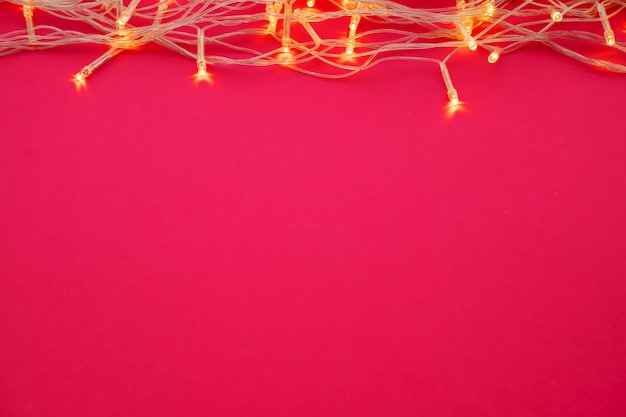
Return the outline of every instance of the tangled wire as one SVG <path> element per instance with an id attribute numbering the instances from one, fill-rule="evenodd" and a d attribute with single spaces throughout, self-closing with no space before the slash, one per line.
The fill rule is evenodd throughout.
<path id="1" fill-rule="evenodd" d="M 81 83 L 105 62 L 124 50 L 137 48 L 153 42 L 195 60 L 199 79 L 209 78 L 207 67 L 232 64 L 254 66 L 280 65 L 316 76 L 332 78 L 346 77 L 388 60 L 409 60 L 436 64 L 441 71 L 451 104 L 460 103 L 445 63 L 460 50 L 485 50 L 489 63 L 495 63 L 503 56 L 531 43 L 542 44 L 583 63 L 618 73 L 626 73 L 624 54 L 626 45 L 612 25 L 623 16 L 626 2 L 619 0 L 603 1 L 457 0 L 456 4 L 444 7 L 414 8 L 389 0 L 316 0 L 276 0 L 132 0 L 127 4 L 122 0 L 5 0 L 4 4 L 16 12 L 21 8 L 24 19 L 24 28 L 0 34 L 0 56 L 20 51 L 81 44 L 107 45 L 107 51 L 76 74 L 76 82 Z"/>

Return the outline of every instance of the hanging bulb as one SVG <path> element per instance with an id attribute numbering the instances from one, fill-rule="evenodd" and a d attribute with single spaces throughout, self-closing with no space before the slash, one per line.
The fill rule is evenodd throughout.
<path id="1" fill-rule="evenodd" d="M 315 0 L 307 0 L 306 4 L 307 6 L 307 7 L 311 8 L 315 6 Z"/>
<path id="2" fill-rule="evenodd" d="M 348 40 L 347 40 L 345 53 L 349 55 L 353 54 L 355 49 L 356 43 L 355 39 L 357 31 L 361 18 L 360 14 L 355 14 L 351 16 L 349 26 L 349 31 Z M 358 2 L 355 8 L 357 10 L 362 8 L 362 3 Z"/>
<path id="3" fill-rule="evenodd" d="M 282 45 L 282 52 L 286 54 L 290 52 L 291 44 L 290 32 L 291 30 L 292 5 L 289 1 L 285 3 L 284 13 L 283 34 L 281 43 Z"/>
<path id="4" fill-rule="evenodd" d="M 611 46 L 615 45 L 616 39 L 615 41 L 615 36 L 614 32 L 611 27 L 606 11 L 605 6 L 600 2 L 596 2 L 597 9 L 600 16 L 604 31 L 604 35 L 605 41 L 607 45 Z"/>
<path id="5" fill-rule="evenodd" d="M 211 75 L 207 70 L 207 64 L 206 60 L 202 59 L 198 59 L 197 62 L 197 71 L 194 77 L 196 81 L 206 81 L 210 83 L 211 83 Z"/>
<path id="6" fill-rule="evenodd" d="M 207 62 L 205 56 L 205 39 L 204 30 L 199 28 L 197 36 L 198 40 L 197 53 L 197 72 L 195 78 L 199 81 L 209 81 L 210 74 L 207 71 Z"/>
<path id="7" fill-rule="evenodd" d="M 449 100 L 449 106 L 455 107 L 461 104 L 458 93 L 453 84 L 449 72 L 444 62 L 440 63 L 440 67 L 446 88 L 447 88 L 447 93 Z"/>
<path id="8" fill-rule="evenodd" d="M 36 43 L 36 37 L 34 28 L 33 17 L 33 12 L 34 8 L 29 5 L 23 5 L 23 15 L 25 19 L 26 27 L 27 32 L 29 40 L 29 44 L 32 45 Z"/>

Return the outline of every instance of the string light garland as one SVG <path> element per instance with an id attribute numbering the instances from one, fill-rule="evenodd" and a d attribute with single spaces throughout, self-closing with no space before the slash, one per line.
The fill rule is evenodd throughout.
<path id="1" fill-rule="evenodd" d="M 123 51 L 155 43 L 196 61 L 196 80 L 211 81 L 210 68 L 222 65 L 269 66 L 279 65 L 315 76 L 330 78 L 347 77 L 386 61 L 403 60 L 434 64 L 440 69 L 451 107 L 459 106 L 461 102 L 448 70 L 447 62 L 461 51 L 476 54 L 484 52 L 489 63 L 496 64 L 503 56 L 532 43 L 543 44 L 564 55 L 600 69 L 618 73 L 626 73 L 624 60 L 626 43 L 617 37 L 613 24 L 624 25 L 626 1 L 565 1 L 457 0 L 455 5 L 437 8 L 417 8 L 386 0 L 25 0 L 3 0 L 16 10 L 22 9 L 24 28 L 0 34 L 0 56 L 26 50 L 38 50 L 69 45 L 89 44 L 107 46 L 107 51 L 82 68 L 73 78 L 78 87 L 83 86 L 94 71 Z"/>

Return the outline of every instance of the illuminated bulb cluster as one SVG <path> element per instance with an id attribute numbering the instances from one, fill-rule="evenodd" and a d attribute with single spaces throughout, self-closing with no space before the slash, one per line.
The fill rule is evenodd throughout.
<path id="1" fill-rule="evenodd" d="M 462 105 L 445 63 L 463 49 L 488 53 L 487 61 L 493 65 L 504 55 L 531 43 L 540 43 L 574 59 L 614 72 L 625 73 L 626 44 L 617 38 L 610 23 L 626 19 L 626 0 L 519 0 L 450 0 L 450 7 L 436 9 L 408 7 L 390 0 L 331 0 L 319 11 L 314 0 L 84 0 L 5 0 L 0 6 L 11 3 L 21 7 L 25 23 L 24 30 L 3 34 L 0 28 L 0 56 L 26 49 L 42 49 L 75 44 L 109 45 L 109 50 L 79 71 L 73 79 L 80 87 L 95 70 L 122 51 L 152 42 L 196 60 L 196 80 L 211 80 L 207 66 L 240 64 L 254 66 L 282 65 L 311 75 L 330 78 L 346 77 L 385 61 L 400 59 L 439 65 L 449 100 L 449 107 L 456 108 Z M 38 14 L 48 13 L 57 23 L 81 21 L 92 31 L 83 33 L 49 25 L 35 26 Z M 618 62 L 600 59 L 588 48 L 572 49 L 572 45 L 591 43 L 599 47 L 604 44 L 614 48 Z M 329 30 L 320 31 L 322 25 L 335 29 L 336 36 L 328 36 Z M 443 59 L 432 58 L 434 50 L 446 52 Z M 369 21 L 366 30 L 362 21 Z M 601 26 L 604 39 L 598 34 Z"/>

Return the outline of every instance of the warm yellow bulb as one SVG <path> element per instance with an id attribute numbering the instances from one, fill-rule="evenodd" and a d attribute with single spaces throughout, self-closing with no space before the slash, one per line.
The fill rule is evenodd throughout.
<path id="1" fill-rule="evenodd" d="M 470 50 L 474 51 L 477 49 L 478 45 L 476 41 L 472 38 L 470 38 L 467 43 L 467 45 Z"/>
<path id="2" fill-rule="evenodd" d="M 496 12 L 496 8 L 493 0 L 488 0 L 487 3 L 487 5 L 485 11 L 485 16 L 488 18 L 492 18 L 495 16 Z"/>
<path id="3" fill-rule="evenodd" d="M 457 90 L 453 88 L 453 89 L 448 90 L 447 94 L 450 101 L 450 103 L 449 101 L 450 106 L 458 106 L 460 103 Z"/>
<path id="4" fill-rule="evenodd" d="M 488 57 L 488 62 L 492 64 L 494 64 L 498 61 L 500 56 L 499 52 L 495 51 L 492 51 Z"/>
<path id="5" fill-rule="evenodd" d="M 474 25 L 474 23 L 472 19 L 465 19 L 462 24 L 463 24 L 466 30 L 468 35 L 471 35 L 473 31 Z"/>
<path id="6" fill-rule="evenodd" d="M 127 24 L 130 19 L 130 14 L 126 12 L 125 12 L 117 19 L 116 23 L 117 25 L 117 29 L 120 30 L 124 29 L 126 24 Z"/>
<path id="7" fill-rule="evenodd" d="M 24 17 L 28 18 L 33 16 L 33 10 L 32 6 L 26 5 L 24 5 L 23 8 L 23 13 Z"/>
<path id="8" fill-rule="evenodd" d="M 307 0 L 307 7 L 310 7 L 311 8 L 315 6 L 315 0 Z"/>
<path id="9" fill-rule="evenodd" d="M 77 89 L 84 88 L 86 85 L 86 79 L 92 72 L 92 70 L 87 66 L 86 66 L 79 72 L 74 75 L 74 82 Z"/>
<path id="10" fill-rule="evenodd" d="M 604 34 L 605 40 L 607 45 L 612 46 L 616 43 L 614 31 L 611 29 L 609 29 L 604 32 Z"/>
<path id="11" fill-rule="evenodd" d="M 551 13 L 551 19 L 555 22 L 561 22 L 563 18 L 563 14 L 559 11 L 557 10 L 553 10 Z"/>
<path id="12" fill-rule="evenodd" d="M 345 53 L 349 55 L 351 55 L 354 53 L 355 49 L 355 43 L 353 40 L 349 40 L 347 43 Z"/>

